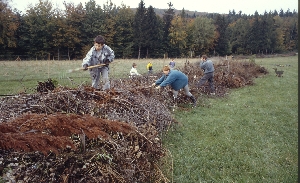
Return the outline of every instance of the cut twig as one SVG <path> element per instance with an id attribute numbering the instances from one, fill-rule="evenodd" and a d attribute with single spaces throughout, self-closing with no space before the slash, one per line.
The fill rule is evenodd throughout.
<path id="1" fill-rule="evenodd" d="M 136 130 L 134 131 L 143 137 L 149 142 L 152 144 L 154 143 L 150 141 L 146 136 L 139 132 L 139 131 Z"/>

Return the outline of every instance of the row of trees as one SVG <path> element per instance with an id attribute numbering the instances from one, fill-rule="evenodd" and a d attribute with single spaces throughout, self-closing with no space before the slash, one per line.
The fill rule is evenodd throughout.
<path id="1" fill-rule="evenodd" d="M 150 6 L 146 8 L 143 0 L 139 4 L 136 9 L 132 9 L 123 4 L 119 8 L 109 0 L 102 6 L 96 4 L 95 0 L 91 0 L 85 4 L 64 3 L 64 10 L 54 8 L 49 0 L 41 0 L 34 6 L 29 6 L 25 14 L 13 9 L 4 1 L 0 1 L 0 56 L 7 58 L 18 55 L 23 59 L 45 59 L 49 58 L 60 59 L 82 59 L 93 44 L 93 38 L 99 34 L 105 36 L 106 42 L 115 52 L 117 58 L 146 58 L 177 57 L 191 57 L 203 54 L 218 55 L 222 56 L 232 54 L 264 54 L 279 53 L 298 49 L 298 13 L 289 9 L 285 12 L 281 9 L 279 13 L 275 11 L 260 15 L 256 12 L 252 15 L 247 15 L 240 12 L 231 11 L 226 15 L 207 13 L 200 16 L 192 16 L 187 14 L 184 9 L 176 15 L 172 2 L 168 3 L 168 7 L 162 15 L 157 15 L 154 8 Z"/>

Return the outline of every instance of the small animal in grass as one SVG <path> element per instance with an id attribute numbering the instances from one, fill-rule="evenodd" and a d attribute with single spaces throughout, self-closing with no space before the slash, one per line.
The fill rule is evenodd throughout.
<path id="1" fill-rule="evenodd" d="M 275 70 L 276 76 L 280 77 L 284 77 L 282 75 L 284 71 L 277 71 L 277 68 L 272 68 Z"/>

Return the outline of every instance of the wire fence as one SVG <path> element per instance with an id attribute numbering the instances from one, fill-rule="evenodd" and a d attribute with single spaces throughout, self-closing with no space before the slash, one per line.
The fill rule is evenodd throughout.
<path id="1" fill-rule="evenodd" d="M 34 60 L 38 61 L 45 60 L 54 60 L 58 61 L 71 60 L 79 60 L 83 58 L 71 58 L 67 55 L 62 55 L 56 56 L 50 55 L 40 56 L 22 55 L 0 55 L 0 61 L 30 61 Z"/>

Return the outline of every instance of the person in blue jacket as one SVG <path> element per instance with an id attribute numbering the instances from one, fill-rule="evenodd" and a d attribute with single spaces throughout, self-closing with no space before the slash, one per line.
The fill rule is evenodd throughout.
<path id="1" fill-rule="evenodd" d="M 202 55 L 200 65 L 200 67 L 203 71 L 204 69 L 204 75 L 199 81 L 197 85 L 198 88 L 205 84 L 206 81 L 208 81 L 210 89 L 211 95 L 215 95 L 214 80 L 214 66 L 212 61 L 207 59 L 207 55 Z"/>
<path id="2" fill-rule="evenodd" d="M 167 66 L 167 65 L 163 67 L 163 76 L 154 83 L 153 82 L 152 86 L 157 86 L 156 89 L 160 89 L 161 87 L 165 87 L 169 85 L 171 86 L 174 99 L 175 102 L 178 94 L 178 91 L 183 88 L 185 93 L 191 100 L 194 108 L 196 105 L 196 100 L 194 96 L 190 93 L 188 85 L 188 78 L 185 74 L 180 71 L 176 70 L 171 70 L 169 66 Z"/>
<path id="3" fill-rule="evenodd" d="M 103 85 L 101 90 L 105 90 L 110 89 L 110 84 L 108 75 L 109 73 L 109 64 L 113 61 L 115 57 L 114 52 L 110 47 L 105 44 L 105 39 L 103 36 L 99 35 L 94 38 L 94 46 L 90 49 L 86 55 L 87 56 L 83 59 L 82 66 L 84 70 L 88 70 L 88 67 L 101 64 L 105 64 L 104 66 L 98 67 L 93 68 L 89 69 L 91 78 L 92 80 L 92 87 L 99 91 L 100 88 L 100 76 L 102 76 Z"/>

